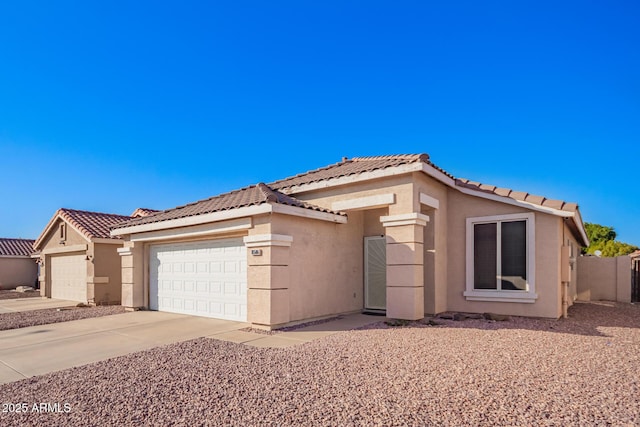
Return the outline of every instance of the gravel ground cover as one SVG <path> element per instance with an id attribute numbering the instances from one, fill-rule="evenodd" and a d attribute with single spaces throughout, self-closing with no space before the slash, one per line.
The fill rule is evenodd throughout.
<path id="1" fill-rule="evenodd" d="M 0 300 L 13 299 L 24 298 L 37 297 L 41 296 L 39 290 L 27 292 L 18 292 L 14 290 L 0 290 Z"/>
<path id="2" fill-rule="evenodd" d="M 340 333 L 304 345 L 283 349 L 262 349 L 205 338 L 180 343 L 0 386 L 0 402 L 24 403 L 25 412 L 0 412 L 0 425 L 43 426 L 69 425 L 98 426 L 160 425 L 165 426 L 221 425 L 358 425 L 475 426 L 520 425 L 524 426 L 609 425 L 640 425 L 640 307 L 627 304 L 578 304 L 571 308 L 569 319 L 557 321 L 515 318 L 503 323 L 481 319 L 461 321 L 438 320 L 435 327 L 418 321 L 403 327 L 390 327 L 382 322 L 357 330 Z"/>
<path id="3" fill-rule="evenodd" d="M 125 311 L 123 306 L 111 306 L 67 307 L 59 310 L 55 308 L 0 314 L 0 330 L 14 329 L 68 321 L 124 313 Z"/>

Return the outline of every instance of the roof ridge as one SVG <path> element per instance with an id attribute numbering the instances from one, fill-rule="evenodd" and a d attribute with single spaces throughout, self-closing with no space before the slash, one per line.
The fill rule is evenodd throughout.
<path id="1" fill-rule="evenodd" d="M 355 161 L 363 161 L 384 160 L 388 159 L 405 160 L 419 160 L 425 162 L 429 162 L 430 156 L 426 153 L 419 153 L 417 154 L 406 154 L 388 155 L 368 156 L 364 156 L 354 157 L 350 160 Z"/>
<path id="2" fill-rule="evenodd" d="M 270 202 L 279 202 L 280 196 L 279 198 L 278 192 L 274 190 L 271 187 L 261 182 L 257 184 L 256 183 L 256 187 L 261 193 L 265 198 L 265 201 Z"/>
<path id="3" fill-rule="evenodd" d="M 93 211 L 83 210 L 68 208 L 59 208 L 57 212 L 59 213 L 64 211 L 65 212 L 75 212 L 91 214 L 95 214 L 111 216 L 126 217 L 131 217 L 128 215 L 118 214 L 112 213 Z"/>
<path id="4" fill-rule="evenodd" d="M 271 182 L 270 185 L 300 177 L 330 169 L 334 167 L 343 165 L 344 164 L 353 162 L 353 159 L 349 159 L 344 156 L 341 161 L 322 167 L 314 169 L 310 171 L 305 172 L 294 175 Z"/>

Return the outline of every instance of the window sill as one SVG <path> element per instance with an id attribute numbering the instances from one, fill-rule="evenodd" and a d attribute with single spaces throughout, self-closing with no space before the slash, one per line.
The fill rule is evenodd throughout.
<path id="1" fill-rule="evenodd" d="M 468 301 L 477 301 L 500 302 L 523 303 L 534 303 L 538 297 L 538 295 L 534 293 L 522 292 L 490 291 L 465 291 L 463 294 Z"/>

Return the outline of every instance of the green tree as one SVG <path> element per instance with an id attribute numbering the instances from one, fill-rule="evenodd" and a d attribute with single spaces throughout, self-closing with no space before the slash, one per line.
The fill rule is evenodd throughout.
<path id="1" fill-rule="evenodd" d="M 615 240 L 617 235 L 613 227 L 590 223 L 585 223 L 585 231 L 590 241 L 590 245 L 584 249 L 584 253 L 593 254 L 597 251 L 601 251 L 603 257 L 612 257 L 624 255 L 628 255 L 638 249 L 638 247 Z"/>
<path id="2" fill-rule="evenodd" d="M 592 244 L 597 242 L 613 240 L 617 237 L 617 235 L 613 227 L 598 225 L 600 224 L 589 223 L 585 223 L 585 229 L 587 236 Z"/>

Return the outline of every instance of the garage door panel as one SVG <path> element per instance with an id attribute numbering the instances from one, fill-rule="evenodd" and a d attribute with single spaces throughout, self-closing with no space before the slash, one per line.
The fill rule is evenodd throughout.
<path id="1" fill-rule="evenodd" d="M 87 274 L 86 259 L 86 255 L 82 254 L 72 255 L 55 256 L 50 259 L 51 293 L 52 298 L 64 299 L 81 302 L 87 302 L 87 287 L 86 280 Z"/>
<path id="2" fill-rule="evenodd" d="M 193 243 L 183 243 L 152 246 L 150 252 L 151 261 L 150 290 L 150 307 L 157 310 L 243 321 L 246 320 L 247 291 L 246 270 L 246 250 L 241 239 L 228 239 Z"/>

